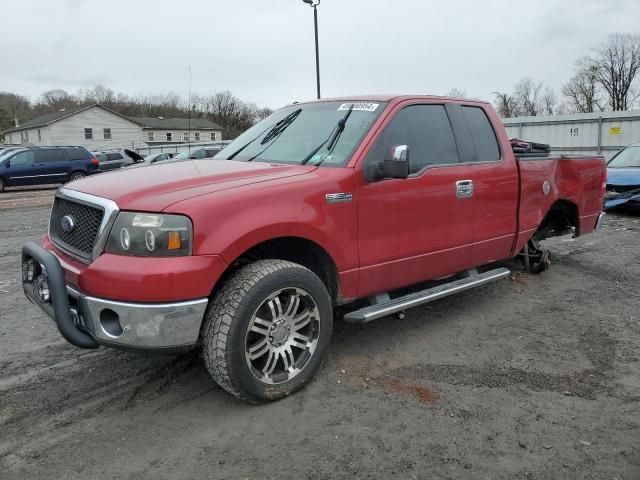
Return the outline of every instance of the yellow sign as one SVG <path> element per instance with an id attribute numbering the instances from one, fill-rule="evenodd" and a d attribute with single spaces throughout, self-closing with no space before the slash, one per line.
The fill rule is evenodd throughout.
<path id="1" fill-rule="evenodd" d="M 609 130 L 609 134 L 612 135 L 620 135 L 621 133 L 621 127 L 611 127 Z"/>

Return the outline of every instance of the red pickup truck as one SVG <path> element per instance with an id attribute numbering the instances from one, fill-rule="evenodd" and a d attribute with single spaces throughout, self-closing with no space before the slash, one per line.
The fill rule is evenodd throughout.
<path id="1" fill-rule="evenodd" d="M 48 232 L 40 244 L 27 243 L 21 252 L 24 294 L 53 318 L 65 339 L 80 348 L 110 347 L 140 351 L 172 351 L 200 347 L 209 373 L 222 387 L 240 398 L 254 402 L 280 398 L 300 388 L 319 369 L 332 333 L 334 307 L 348 304 L 346 321 L 365 322 L 507 276 L 509 269 L 484 266 L 520 255 L 530 269 L 543 270 L 549 262 L 538 241 L 554 235 L 587 234 L 600 226 L 605 188 L 605 163 L 602 157 L 515 156 L 502 124 L 488 102 L 428 96 L 376 96 L 297 103 L 281 108 L 234 140 L 213 159 L 184 161 L 105 174 L 67 184 L 56 192 Z M 400 294 L 396 290 L 431 280 L 440 280 L 429 289 Z"/>

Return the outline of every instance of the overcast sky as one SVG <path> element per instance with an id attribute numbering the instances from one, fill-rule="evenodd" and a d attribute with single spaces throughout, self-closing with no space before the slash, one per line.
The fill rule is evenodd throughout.
<path id="1" fill-rule="evenodd" d="M 187 96 L 189 64 L 192 70 L 192 91 L 203 96 L 224 89 L 258 105 L 274 107 L 315 96 L 315 75 L 312 9 L 300 0 L 185 0 L 180 2 L 163 0 L 22 0 L 5 2 L 2 7 L 0 88 L 34 98 L 43 91 L 60 87 L 72 93 L 99 83 L 129 95 L 174 92 Z M 510 90 L 520 78 L 529 77 L 558 89 L 570 78 L 574 62 L 613 32 L 639 32 L 640 0 L 368 0 L 323 0 L 319 8 L 321 80 L 323 96 L 380 93 L 410 93 L 445 94 L 453 87 L 464 90 L 471 96 L 490 100 L 492 90 Z"/>

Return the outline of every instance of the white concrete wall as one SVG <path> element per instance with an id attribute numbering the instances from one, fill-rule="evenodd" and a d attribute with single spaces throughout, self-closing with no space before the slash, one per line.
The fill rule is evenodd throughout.
<path id="1" fill-rule="evenodd" d="M 517 137 L 527 141 L 549 144 L 554 153 L 576 154 L 580 155 L 585 154 L 593 155 L 599 152 L 608 159 L 620 149 L 630 144 L 640 142 L 640 111 L 626 111 L 622 112 L 602 112 L 583 114 L 513 118 L 503 119 L 508 137 Z"/>
<path id="2" fill-rule="evenodd" d="M 50 130 L 51 145 L 74 145 L 83 146 L 91 151 L 113 148 L 138 148 L 141 144 L 141 126 L 101 108 L 96 106 L 54 122 L 49 126 Z M 85 139 L 85 128 L 91 128 L 93 133 L 93 139 Z M 111 139 L 104 139 L 104 128 L 109 128 L 111 132 Z"/>

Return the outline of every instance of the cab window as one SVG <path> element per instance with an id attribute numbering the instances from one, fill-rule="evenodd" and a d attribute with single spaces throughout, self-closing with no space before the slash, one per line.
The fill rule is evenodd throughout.
<path id="1" fill-rule="evenodd" d="M 21 152 L 15 155 L 9 159 L 11 166 L 30 165 L 34 163 L 35 156 L 33 151 L 24 151 L 26 152 Z"/>
<path id="2" fill-rule="evenodd" d="M 494 131 L 483 109 L 478 107 L 463 106 L 462 109 L 464 116 L 469 127 L 476 149 L 478 162 L 488 162 L 500 160 L 500 152 L 497 139 Z"/>
<path id="3" fill-rule="evenodd" d="M 66 152 L 62 149 L 51 149 L 49 150 L 39 150 L 37 153 L 37 159 L 39 163 L 47 163 L 58 162 L 67 160 L 67 156 Z"/>
<path id="4" fill-rule="evenodd" d="M 444 165 L 457 164 L 459 160 L 458 153 L 450 121 L 443 105 L 413 105 L 404 108 L 395 116 L 378 138 L 367 156 L 365 169 L 371 169 L 385 158 L 390 159 L 393 147 L 406 144 L 409 148 L 409 174 L 415 174 L 432 165 Z"/>

